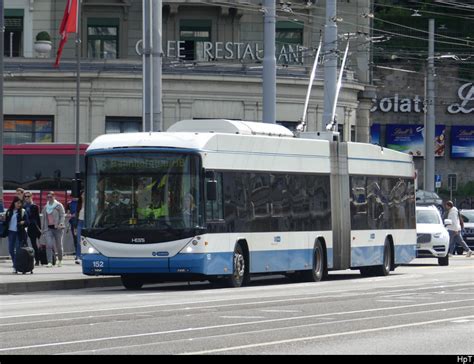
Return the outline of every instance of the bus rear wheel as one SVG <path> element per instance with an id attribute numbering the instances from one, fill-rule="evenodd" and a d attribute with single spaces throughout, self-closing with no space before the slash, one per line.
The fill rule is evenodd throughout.
<path id="1" fill-rule="evenodd" d="M 142 287 L 144 283 L 142 280 L 136 277 L 127 275 L 122 275 L 121 278 L 122 283 L 124 287 L 128 290 L 140 290 Z"/>
<path id="2" fill-rule="evenodd" d="M 375 277 L 376 276 L 388 276 L 390 272 L 391 266 L 392 256 L 392 252 L 389 240 L 385 240 L 384 246 L 383 263 L 382 265 L 374 266 L 372 269 Z"/>

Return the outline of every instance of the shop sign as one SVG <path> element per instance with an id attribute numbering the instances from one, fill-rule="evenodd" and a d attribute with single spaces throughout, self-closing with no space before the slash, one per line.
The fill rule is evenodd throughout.
<path id="1" fill-rule="evenodd" d="M 452 126 L 451 131 L 451 158 L 474 158 L 474 126 Z"/>
<path id="2" fill-rule="evenodd" d="M 424 129 L 423 125 L 390 124 L 386 126 L 386 145 L 388 148 L 403 152 L 410 154 L 416 157 L 420 157 L 424 156 Z M 434 145 L 435 156 L 438 157 L 444 156 L 445 148 L 445 125 L 436 125 Z"/>

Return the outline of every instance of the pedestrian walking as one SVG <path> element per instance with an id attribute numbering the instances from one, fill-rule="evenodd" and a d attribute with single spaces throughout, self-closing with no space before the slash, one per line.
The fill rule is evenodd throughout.
<path id="1" fill-rule="evenodd" d="M 446 226 L 450 237 L 449 250 L 449 254 L 453 256 L 456 245 L 460 245 L 463 249 L 467 251 L 466 257 L 470 257 L 472 254 L 472 252 L 463 239 L 461 234 L 462 228 L 461 229 L 460 215 L 458 209 L 454 205 L 452 201 L 447 201 L 446 203 L 447 215 L 447 219 L 451 220 L 451 224 Z"/>
<path id="2" fill-rule="evenodd" d="M 47 267 L 52 267 L 53 258 L 53 254 L 58 254 L 57 266 L 62 267 L 63 251 L 63 234 L 65 226 L 64 224 L 65 220 L 65 213 L 64 206 L 58 201 L 55 198 L 54 192 L 49 192 L 47 196 L 47 203 L 42 212 L 43 216 L 41 222 L 42 222 L 41 226 L 47 246 L 47 257 L 48 263 Z"/>
<path id="3" fill-rule="evenodd" d="M 22 245 L 26 243 L 27 239 L 26 228 L 29 224 L 28 215 L 23 207 L 23 203 L 19 197 L 15 196 L 10 206 L 5 215 L 5 231 L 7 231 L 9 253 L 13 263 L 13 273 L 17 274 L 16 255 Z"/>
<path id="4" fill-rule="evenodd" d="M 23 203 L 24 201 L 24 196 L 25 190 L 22 188 L 18 187 L 16 190 L 16 197 L 18 197 Z"/>
<path id="5" fill-rule="evenodd" d="M 27 232 L 29 238 L 32 246 L 35 252 L 35 265 L 40 265 L 40 259 L 39 248 L 37 244 L 37 240 L 39 240 L 41 236 L 41 228 L 40 210 L 38 206 L 34 203 L 33 199 L 33 195 L 30 191 L 25 191 L 24 196 L 24 207 L 27 213 L 29 221 Z"/>
<path id="6" fill-rule="evenodd" d="M 78 201 L 79 199 L 74 197 L 67 205 L 66 208 L 66 218 L 68 218 L 69 222 L 69 228 L 72 234 L 75 251 L 77 251 L 78 247 L 77 248 L 78 243 L 77 234 L 77 226 L 78 222 L 77 218 L 78 206 Z"/>
<path id="7" fill-rule="evenodd" d="M 77 242 L 76 253 L 75 262 L 76 264 L 80 264 L 80 259 L 82 259 L 81 254 L 81 238 L 82 230 L 84 223 L 84 208 L 85 196 L 84 191 L 81 191 L 80 198 L 78 199 L 77 212 L 78 210 L 77 219 Z"/>

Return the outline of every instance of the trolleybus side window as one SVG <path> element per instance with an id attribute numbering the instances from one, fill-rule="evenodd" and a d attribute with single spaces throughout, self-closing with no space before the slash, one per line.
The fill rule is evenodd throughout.
<path id="1" fill-rule="evenodd" d="M 224 206 L 223 202 L 222 181 L 222 173 L 213 173 L 213 177 L 209 176 L 206 176 L 205 182 L 211 181 L 213 178 L 217 183 L 217 189 L 216 200 L 209 200 L 206 195 L 206 215 L 207 221 L 224 220 Z"/>

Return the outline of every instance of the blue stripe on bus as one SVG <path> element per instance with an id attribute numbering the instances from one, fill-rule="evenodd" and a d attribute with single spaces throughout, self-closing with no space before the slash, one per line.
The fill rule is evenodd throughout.
<path id="1" fill-rule="evenodd" d="M 370 266 L 379 265 L 383 264 L 383 246 L 366 246 L 364 247 L 353 247 L 351 250 L 351 267 L 355 267 Z M 415 258 L 416 254 L 416 245 L 397 245 L 394 250 L 395 256 L 394 260 L 395 264 L 401 264 L 408 263 Z"/>
<path id="2" fill-rule="evenodd" d="M 232 273 L 232 252 L 225 253 L 179 254 L 171 258 L 111 258 L 100 255 L 83 255 L 83 273 L 89 275 L 111 275 L 139 273 L 191 273 L 211 275 L 223 275 Z M 250 267 L 251 273 L 274 272 L 282 271 L 311 269 L 312 265 L 312 249 L 296 250 L 266 251 L 251 252 Z M 333 268 L 333 253 L 332 249 L 328 249 L 327 254 L 328 264 L 328 268 Z"/>
<path id="3" fill-rule="evenodd" d="M 250 253 L 251 257 L 250 262 L 250 273 L 272 272 L 276 272 L 298 270 L 305 270 L 312 269 L 312 259 L 313 249 L 300 249 L 296 250 L 284 250 L 262 251 L 255 251 Z M 328 269 L 333 267 L 333 249 L 328 249 L 327 253 Z"/>
<path id="4" fill-rule="evenodd" d="M 370 266 L 377 265 L 381 265 L 383 262 L 383 252 L 384 246 L 367 246 L 363 247 L 355 247 L 351 248 L 351 267 Z"/>
<path id="5" fill-rule="evenodd" d="M 139 273 L 192 273 L 210 275 L 223 275 L 232 273 L 232 252 L 225 253 L 179 254 L 171 258 L 110 258 L 100 255 L 83 255 L 83 273 L 90 275 L 111 275 Z M 250 267 L 250 273 L 275 272 L 311 269 L 312 265 L 312 249 L 300 249 L 302 250 L 260 251 L 251 252 Z M 351 248 L 351 267 L 357 267 L 381 265 L 383 261 L 383 246 L 367 246 Z M 395 264 L 409 263 L 416 256 L 416 245 L 401 245 L 395 247 Z M 328 249 L 327 253 L 328 269 L 333 268 L 333 249 Z"/>
<path id="6" fill-rule="evenodd" d="M 410 262 L 414 259 L 416 258 L 416 244 L 411 244 L 413 245 L 401 245 L 395 246 L 395 264 L 406 264 Z"/>

